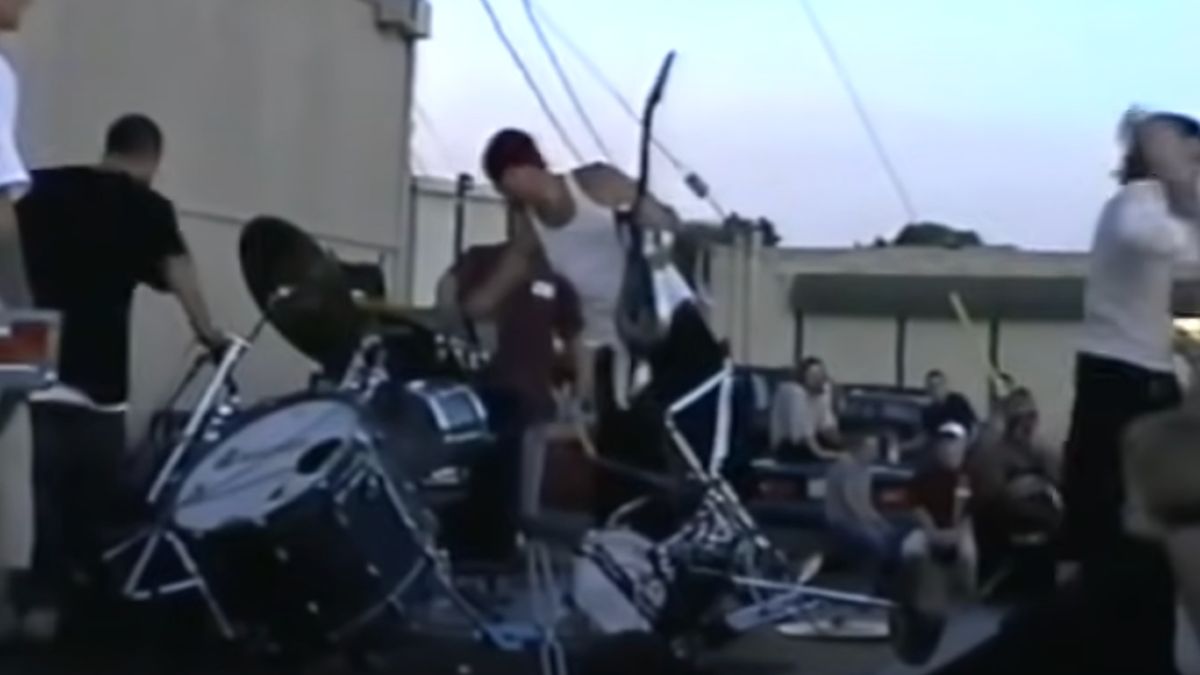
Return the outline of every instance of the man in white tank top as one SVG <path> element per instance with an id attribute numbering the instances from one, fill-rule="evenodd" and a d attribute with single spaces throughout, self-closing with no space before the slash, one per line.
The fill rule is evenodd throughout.
<path id="1" fill-rule="evenodd" d="M 615 319 L 624 280 L 626 252 L 616 225 L 615 211 L 631 206 L 636 196 L 636 182 L 617 168 L 599 162 L 561 173 L 552 173 L 531 135 L 521 130 L 506 129 L 494 134 L 483 155 L 485 173 L 514 209 L 509 249 L 489 281 L 467 300 L 465 308 L 470 316 L 487 317 L 516 285 L 526 282 L 533 257 L 540 247 L 553 269 L 573 285 L 580 299 L 584 322 L 583 334 L 575 348 L 578 357 L 577 392 L 586 399 L 592 395 L 592 357 L 599 348 L 620 346 Z M 673 229 L 679 224 L 674 212 L 649 195 L 636 221 L 644 226 Z"/>

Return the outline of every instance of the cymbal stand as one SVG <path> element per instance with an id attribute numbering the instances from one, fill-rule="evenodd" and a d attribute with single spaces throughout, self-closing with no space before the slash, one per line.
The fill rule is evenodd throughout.
<path id="1" fill-rule="evenodd" d="M 232 335 L 197 405 L 163 466 L 159 471 L 146 496 L 146 502 L 157 514 L 155 520 L 147 527 L 105 553 L 104 561 L 112 561 L 141 543 L 141 551 L 122 588 L 122 594 L 131 600 L 142 601 L 193 590 L 200 593 L 223 636 L 230 640 L 234 635 L 234 630 L 221 606 L 212 593 L 185 541 L 171 523 L 172 509 L 162 508 L 179 468 L 198 442 L 202 442 L 214 422 L 228 414 L 237 393 L 232 374 L 250 347 L 249 341 Z M 143 576 L 164 542 L 174 552 L 185 573 L 184 579 L 159 584 L 153 589 L 142 589 Z"/>

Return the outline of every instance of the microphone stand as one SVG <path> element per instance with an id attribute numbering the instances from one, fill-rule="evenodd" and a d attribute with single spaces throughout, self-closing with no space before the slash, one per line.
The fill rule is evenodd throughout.
<path id="1" fill-rule="evenodd" d="M 631 207 L 616 211 L 617 228 L 628 235 L 625 279 L 622 293 L 637 293 L 634 307 L 623 307 L 618 310 L 618 329 L 631 355 L 645 357 L 654 343 L 658 327 L 654 294 L 653 274 L 645 249 L 645 233 L 641 221 L 647 199 L 650 174 L 650 154 L 655 113 L 662 100 L 676 54 L 672 51 L 665 57 L 645 104 L 641 127 L 639 164 L 635 195 Z M 656 246 L 662 244 L 662 233 L 656 227 L 653 240 Z"/>

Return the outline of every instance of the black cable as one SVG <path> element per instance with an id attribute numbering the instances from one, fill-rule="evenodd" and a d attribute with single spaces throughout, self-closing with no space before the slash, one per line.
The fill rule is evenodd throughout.
<path id="1" fill-rule="evenodd" d="M 560 121 L 556 116 L 529 69 L 509 38 L 492 5 L 490 0 L 480 0 L 487 13 L 494 31 L 505 47 L 524 78 L 526 83 L 534 94 L 541 108 L 559 135 L 564 144 L 579 164 L 583 162 L 583 157 L 570 138 Z"/>
<path id="2" fill-rule="evenodd" d="M 799 0 L 807 15 L 809 21 L 848 97 L 899 200 L 909 222 L 916 222 L 918 218 L 917 211 L 907 187 L 901 178 L 870 116 L 868 111 L 834 45 L 808 0 Z"/>
<path id="3" fill-rule="evenodd" d="M 541 20 L 554 36 L 565 45 L 574 57 L 609 94 L 632 120 L 640 125 L 641 117 L 629 101 L 591 58 L 566 33 L 540 4 L 535 4 L 534 9 L 540 16 Z M 656 137 L 651 137 L 650 141 L 654 148 L 668 160 L 683 179 L 691 192 L 699 199 L 706 202 L 723 222 L 726 218 L 727 212 L 711 193 L 709 187 L 698 174 L 686 164 L 662 142 Z"/>
<path id="4" fill-rule="evenodd" d="M 535 12 L 532 0 L 523 0 L 523 6 L 528 20 L 535 33 L 541 47 L 551 64 L 560 83 L 589 134 L 604 157 L 611 163 L 613 156 L 591 118 L 586 111 L 575 89 L 566 73 L 556 52 L 548 40 Z"/>

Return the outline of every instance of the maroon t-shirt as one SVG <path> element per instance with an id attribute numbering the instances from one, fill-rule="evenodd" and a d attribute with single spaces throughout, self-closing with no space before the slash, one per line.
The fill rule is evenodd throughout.
<path id="1" fill-rule="evenodd" d="M 957 524 L 955 518 L 958 487 L 964 479 L 962 472 L 950 470 L 939 466 L 922 469 L 915 475 L 910 484 L 910 493 L 913 509 L 922 508 L 928 512 L 938 528 L 951 528 Z"/>
<path id="2" fill-rule="evenodd" d="M 582 318 L 577 295 L 569 282 L 552 272 L 544 262 L 538 261 L 528 279 L 503 300 L 496 317 L 497 347 L 488 377 L 492 383 L 511 390 L 520 395 L 525 413 L 535 418 L 544 418 L 553 415 L 554 409 L 551 387 L 556 360 L 554 338 L 569 341 L 582 330 Z M 480 285 L 489 279 L 502 258 L 506 244 L 471 247 L 451 271 L 457 283 L 458 300 L 462 302 Z"/>

